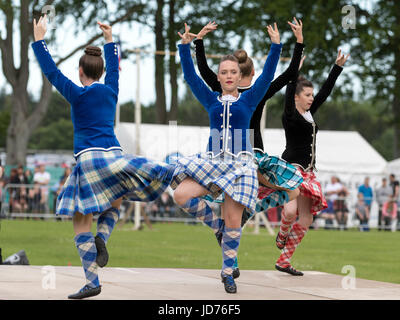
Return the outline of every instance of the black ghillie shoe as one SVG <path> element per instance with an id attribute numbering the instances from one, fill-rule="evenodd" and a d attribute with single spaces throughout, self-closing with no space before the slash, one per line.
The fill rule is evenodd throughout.
<path id="1" fill-rule="evenodd" d="M 101 286 L 96 287 L 94 288 L 90 287 L 87 285 L 85 285 L 80 291 L 74 294 L 69 295 L 68 298 L 71 299 L 81 299 L 98 295 L 101 291 Z"/>
<path id="2" fill-rule="evenodd" d="M 277 265 L 275 265 L 275 268 L 279 271 L 284 272 L 290 274 L 294 276 L 302 276 L 304 275 L 303 272 L 299 271 L 295 269 L 291 266 L 289 266 L 285 268 L 281 267 Z"/>
<path id="3" fill-rule="evenodd" d="M 285 247 L 286 242 L 287 238 L 287 237 L 286 235 L 285 240 L 281 240 L 279 236 L 280 234 L 280 233 L 279 231 L 276 237 L 276 242 L 275 242 L 278 249 L 281 250 Z"/>
<path id="4" fill-rule="evenodd" d="M 101 237 L 97 236 L 95 238 L 95 243 L 97 251 L 96 263 L 97 263 L 99 267 L 104 267 L 108 262 L 109 257 L 104 240 Z"/>
<path id="5" fill-rule="evenodd" d="M 240 275 L 240 273 L 239 268 L 234 268 L 232 274 L 233 278 L 235 279 L 239 277 Z"/>
<path id="6" fill-rule="evenodd" d="M 232 277 L 235 279 L 239 277 L 240 276 L 240 272 L 239 268 L 234 268 L 232 273 Z M 221 279 L 223 283 L 223 281 L 224 275 L 221 272 Z"/>
<path id="7" fill-rule="evenodd" d="M 215 234 L 215 236 L 217 240 L 220 247 L 221 247 L 222 238 L 223 234 L 223 229 L 224 231 L 225 223 L 223 219 L 221 225 L 218 230 Z"/>
<path id="8" fill-rule="evenodd" d="M 224 284 L 225 291 L 228 293 L 236 293 L 237 291 L 237 287 L 234 280 L 232 275 L 225 275 L 221 274 L 222 281 Z"/>

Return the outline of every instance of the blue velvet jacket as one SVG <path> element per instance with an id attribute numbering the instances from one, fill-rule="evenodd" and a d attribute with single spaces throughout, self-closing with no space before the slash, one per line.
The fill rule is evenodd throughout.
<path id="1" fill-rule="evenodd" d="M 190 44 L 179 44 L 179 51 L 184 77 L 189 86 L 196 97 L 204 107 L 208 113 L 210 122 L 210 135 L 207 149 L 215 156 L 222 153 L 237 154 L 242 151 L 252 152 L 252 144 L 250 140 L 250 120 L 254 111 L 261 100 L 265 95 L 273 79 L 280 56 L 282 44 L 272 44 L 262 73 L 258 78 L 250 89 L 242 93 L 233 101 L 224 101 L 219 92 L 213 92 L 208 87 L 196 73 L 190 51 Z"/>
<path id="2" fill-rule="evenodd" d="M 104 150 L 121 149 L 120 145 L 114 133 L 114 122 L 119 88 L 118 84 L 119 76 L 119 65 L 117 47 L 115 43 L 109 43 L 104 46 L 104 52 L 106 64 L 106 74 L 104 84 L 96 82 L 89 86 L 82 87 L 78 86 L 62 74 L 54 62 L 48 50 L 46 43 L 43 39 L 42 41 L 33 42 L 32 47 L 41 68 L 47 78 L 65 98 L 71 105 L 71 117 L 74 129 L 74 153 L 76 157 L 83 152 L 90 150 Z"/>

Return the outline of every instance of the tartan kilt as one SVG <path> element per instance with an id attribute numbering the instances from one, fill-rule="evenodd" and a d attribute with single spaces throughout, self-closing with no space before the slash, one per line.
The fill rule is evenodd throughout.
<path id="1" fill-rule="evenodd" d="M 265 211 L 269 209 L 282 206 L 289 201 L 289 196 L 287 192 L 283 190 L 278 190 L 268 187 L 260 185 L 258 191 L 258 197 L 256 205 L 256 212 L 260 212 Z"/>
<path id="2" fill-rule="evenodd" d="M 316 178 L 314 173 L 312 170 L 308 171 L 304 171 L 301 167 L 298 168 L 302 175 L 304 180 L 303 181 L 299 188 L 300 192 L 300 195 L 312 199 L 311 212 L 314 216 L 319 212 L 328 207 L 326 200 L 322 191 L 321 184 Z"/>
<path id="3" fill-rule="evenodd" d="M 254 213 L 257 197 L 258 184 L 257 171 L 257 167 L 254 161 L 253 155 L 246 154 L 233 158 L 223 158 L 225 157 L 214 158 L 208 153 L 200 153 L 195 155 L 186 157 L 179 158 L 177 162 L 177 168 L 171 183 L 171 188 L 175 190 L 182 181 L 187 178 L 191 178 L 208 190 L 211 197 L 204 197 L 208 200 L 213 200 L 219 202 L 223 202 L 223 194 L 227 194 L 235 201 L 243 205 Z"/>
<path id="4" fill-rule="evenodd" d="M 254 154 L 258 164 L 258 170 L 267 181 L 273 185 L 282 188 L 292 190 L 298 188 L 303 181 L 303 178 L 300 172 L 296 167 L 284 160 L 278 157 L 274 156 L 270 156 L 266 153 L 262 153 L 256 150 Z"/>
<path id="5" fill-rule="evenodd" d="M 110 208 L 112 202 L 124 196 L 127 199 L 133 201 L 153 201 L 167 189 L 172 178 L 176 166 L 160 162 L 151 161 L 143 157 L 123 154 L 121 150 L 113 150 L 109 151 L 88 151 L 83 153 L 77 158 L 77 162 L 70 175 L 67 179 L 60 194 L 57 199 L 56 212 L 57 215 L 68 215 L 73 216 L 75 212 L 79 212 L 85 215 L 92 213 L 100 213 Z"/>

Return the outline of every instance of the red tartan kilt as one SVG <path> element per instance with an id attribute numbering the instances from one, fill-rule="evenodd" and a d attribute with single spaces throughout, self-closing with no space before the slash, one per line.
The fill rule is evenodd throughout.
<path id="1" fill-rule="evenodd" d="M 272 189 L 272 188 L 261 185 L 259 185 L 258 194 L 258 199 L 263 199 L 265 198 L 274 192 L 278 190 L 274 189 Z"/>
<path id="2" fill-rule="evenodd" d="M 299 186 L 300 195 L 312 199 L 311 214 L 315 215 L 319 212 L 328 207 L 327 203 L 322 191 L 321 185 L 318 180 L 317 180 L 313 171 L 309 171 L 305 172 L 301 167 L 297 167 L 301 173 L 303 177 L 303 183 Z"/>

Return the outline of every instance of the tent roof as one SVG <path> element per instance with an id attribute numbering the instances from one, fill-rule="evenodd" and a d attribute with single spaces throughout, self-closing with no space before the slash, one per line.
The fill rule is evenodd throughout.
<path id="1" fill-rule="evenodd" d="M 367 174 L 383 174 L 387 165 L 386 161 L 358 132 L 352 131 L 341 131 L 319 130 L 317 138 L 317 169 L 320 171 L 338 173 Z M 208 141 L 209 131 L 208 127 L 162 125 L 152 124 L 141 124 L 140 141 L 140 155 L 156 160 L 164 160 L 167 155 L 177 151 L 184 155 L 190 155 L 196 153 L 205 151 Z M 280 156 L 285 148 L 285 137 L 283 129 L 265 129 L 263 133 L 264 146 L 266 152 L 271 155 Z M 115 130 L 117 137 L 126 153 L 131 153 L 136 154 L 136 132 L 134 123 L 119 123 Z"/>
<path id="2" fill-rule="evenodd" d="M 393 173 L 395 174 L 400 172 L 400 158 L 393 160 L 389 162 L 388 162 L 387 166 L 387 170 L 389 173 Z"/>

